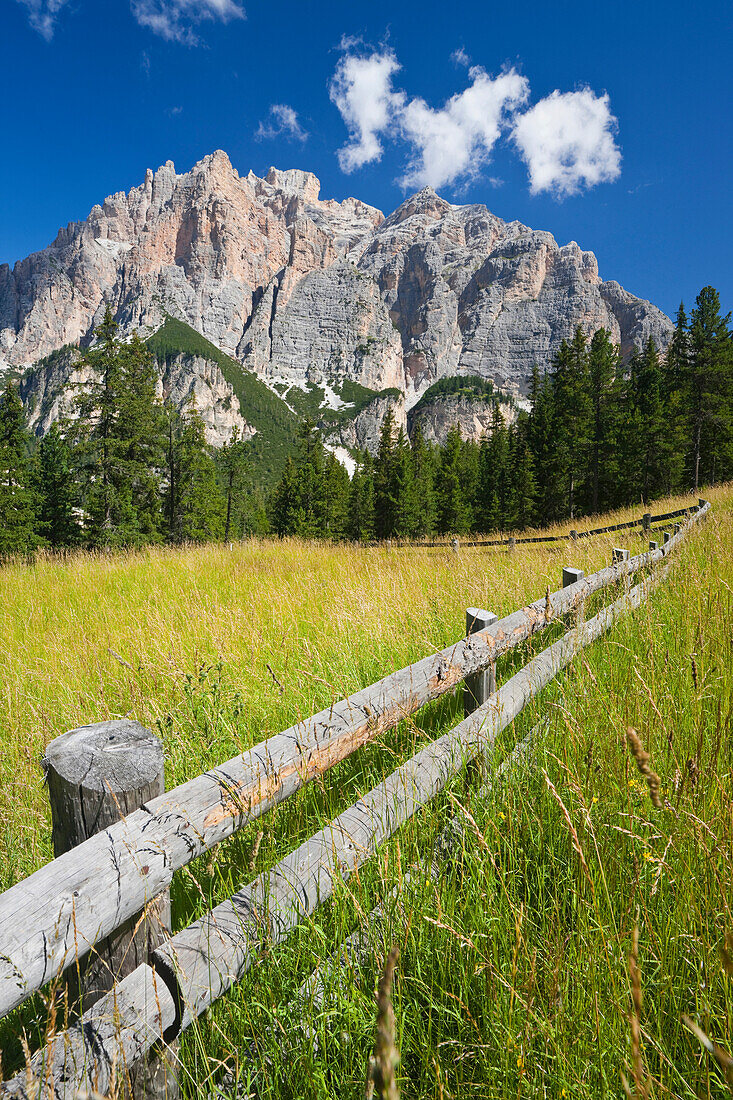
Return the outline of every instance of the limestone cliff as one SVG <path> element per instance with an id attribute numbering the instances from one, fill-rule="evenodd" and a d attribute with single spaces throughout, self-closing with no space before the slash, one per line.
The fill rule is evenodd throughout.
<path id="1" fill-rule="evenodd" d="M 388 218 L 358 199 L 322 200 L 318 178 L 307 172 L 270 170 L 265 178 L 237 175 L 225 153 L 218 151 L 181 174 L 169 161 L 128 193 L 119 192 L 93 208 L 85 221 L 68 225 L 47 248 L 0 270 L 0 369 L 21 370 L 63 345 L 89 342 L 108 302 L 124 331 L 153 332 L 168 314 L 185 322 L 274 388 L 295 382 L 322 386 L 350 381 L 375 391 L 395 387 L 403 391 L 409 409 L 437 378 L 474 373 L 516 394 L 524 393 L 533 363 L 546 367 L 560 343 L 580 324 L 589 335 L 604 326 L 627 354 L 651 336 L 664 348 L 673 328 L 659 309 L 599 277 L 595 256 L 572 242 L 561 247 L 549 233 L 502 221 L 482 205 L 452 206 L 428 188 L 409 198 Z M 215 393 L 192 362 L 192 380 L 201 412 L 213 401 L 210 429 L 216 435 Z"/>

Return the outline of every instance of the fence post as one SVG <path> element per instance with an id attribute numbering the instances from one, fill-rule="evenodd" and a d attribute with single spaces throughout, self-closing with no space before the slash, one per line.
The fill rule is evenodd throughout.
<path id="1" fill-rule="evenodd" d="M 570 532 L 570 537 L 572 541 L 577 541 L 578 537 L 578 533 L 577 530 L 573 529 Z"/>
<path id="2" fill-rule="evenodd" d="M 563 567 L 562 576 L 563 588 L 567 587 L 572 584 L 584 578 L 585 574 L 582 570 L 570 567 Z"/>
<path id="3" fill-rule="evenodd" d="M 57 857 L 123 818 L 165 791 L 163 745 L 159 738 L 136 721 L 126 719 L 102 722 L 73 729 L 50 741 L 43 761 L 51 807 L 54 852 Z M 145 909 L 122 924 L 118 930 L 79 959 L 68 970 L 69 1009 L 87 1010 L 120 979 L 133 972 L 142 962 L 148 962 L 153 950 L 167 938 L 171 929 L 170 896 L 168 891 L 149 902 Z M 175 1048 L 155 1051 L 129 1073 L 131 1092 L 122 1091 L 138 1100 L 173 1099 L 178 1095 L 177 1081 L 170 1064 Z M 114 908 L 115 900 L 112 896 L 107 903 Z"/>
<path id="4" fill-rule="evenodd" d="M 464 683 L 464 712 L 467 717 L 488 699 L 496 690 L 496 665 L 493 661 L 488 668 L 476 673 L 466 676 Z M 466 609 L 466 632 L 467 636 L 485 629 L 498 621 L 498 616 L 492 612 L 472 607 Z"/>
<path id="5" fill-rule="evenodd" d="M 644 513 L 642 518 L 643 530 L 644 534 L 648 534 L 651 528 L 651 513 Z"/>
<path id="6" fill-rule="evenodd" d="M 669 542 L 672 536 L 670 531 L 664 531 L 663 534 L 663 543 L 666 544 Z"/>
<path id="7" fill-rule="evenodd" d="M 680 530 L 682 530 L 682 524 L 678 522 L 674 524 L 674 532 L 675 534 L 679 533 Z"/>
<path id="8" fill-rule="evenodd" d="M 515 537 L 509 537 L 508 542 L 508 550 L 510 551 L 514 549 L 516 545 L 516 541 Z"/>
<path id="9" fill-rule="evenodd" d="M 650 541 L 649 544 L 649 549 L 652 550 L 657 550 L 659 549 L 659 545 L 658 541 Z"/>
<path id="10" fill-rule="evenodd" d="M 612 564 L 628 560 L 630 557 L 630 553 L 628 549 L 619 547 L 612 547 Z"/>
<path id="11" fill-rule="evenodd" d="M 706 502 L 704 498 L 698 498 L 698 510 L 703 508 Z"/>
<path id="12" fill-rule="evenodd" d="M 451 548 L 454 553 L 458 553 L 459 547 L 459 540 L 456 536 L 451 541 Z"/>

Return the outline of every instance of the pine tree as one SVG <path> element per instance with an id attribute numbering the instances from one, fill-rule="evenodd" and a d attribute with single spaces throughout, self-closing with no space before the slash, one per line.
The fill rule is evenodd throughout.
<path id="1" fill-rule="evenodd" d="M 462 534 L 467 532 L 471 525 L 471 512 L 464 494 L 461 478 L 461 437 L 460 428 L 456 425 L 449 430 L 446 442 L 441 452 L 436 484 L 437 522 L 439 534 Z"/>
<path id="2" fill-rule="evenodd" d="M 528 426 L 529 418 L 526 413 L 520 413 L 515 423 L 509 431 L 509 450 L 508 472 L 509 490 L 507 504 L 507 518 L 509 527 L 516 530 L 521 530 L 535 525 L 537 517 L 536 501 L 538 496 L 534 468 L 534 462 L 528 439 Z"/>
<path id="3" fill-rule="evenodd" d="M 590 385 L 586 339 L 579 326 L 571 343 L 563 341 L 553 364 L 552 372 L 555 448 L 560 480 L 565 490 L 566 512 L 570 519 L 575 518 L 578 505 L 584 498 L 588 477 L 588 459 L 591 425 Z"/>
<path id="4" fill-rule="evenodd" d="M 322 512 L 319 533 L 324 537 L 334 540 L 340 540 L 345 536 L 347 524 L 347 513 L 350 483 L 348 473 L 343 465 L 331 451 L 325 454 L 323 470 L 323 479 Z"/>
<path id="5" fill-rule="evenodd" d="M 183 414 L 169 405 L 166 409 L 168 430 L 167 467 L 167 488 L 165 496 L 165 509 L 168 541 L 179 544 L 189 541 L 202 542 L 222 537 L 225 523 L 225 502 L 218 483 L 216 466 L 206 444 L 204 425 L 194 405 Z"/>
<path id="6" fill-rule="evenodd" d="M 640 355 L 635 356 L 633 375 L 636 383 L 637 391 L 635 404 L 639 414 L 638 423 L 641 435 L 636 451 L 638 466 L 638 482 L 643 503 L 670 492 L 673 485 L 677 483 L 679 475 L 675 460 L 674 441 L 670 434 L 670 425 L 668 403 L 665 399 L 665 382 L 664 373 L 654 341 L 650 338 Z"/>
<path id="7" fill-rule="evenodd" d="M 415 494 L 411 450 L 405 431 L 401 427 L 395 445 L 392 460 L 390 482 L 390 497 L 394 510 L 394 535 L 398 538 L 411 538 L 416 536 L 417 522 L 415 508 Z"/>
<path id="8" fill-rule="evenodd" d="M 75 546 L 80 541 L 81 532 L 75 509 L 78 504 L 78 492 L 74 471 L 73 455 L 69 443 L 62 437 L 58 424 L 54 422 L 39 445 L 37 474 L 39 506 L 39 531 L 53 549 Z"/>
<path id="9" fill-rule="evenodd" d="M 617 448 L 618 424 L 618 393 L 615 386 L 620 364 L 619 349 L 614 346 L 607 331 L 601 327 L 592 337 L 588 351 L 588 375 L 591 412 L 589 428 L 589 459 L 590 463 L 586 502 L 589 510 L 596 514 L 609 506 L 611 496 L 618 481 L 619 459 Z"/>
<path id="10" fill-rule="evenodd" d="M 394 466 L 396 426 L 394 412 L 390 404 L 381 426 L 379 447 L 374 466 L 374 500 L 375 516 L 374 525 L 376 538 L 381 539 L 392 537 L 395 533 L 397 526 L 396 502 L 393 497 L 394 481 L 393 465 Z"/>
<path id="11" fill-rule="evenodd" d="M 36 529 L 36 495 L 33 488 L 31 465 L 29 459 L 30 437 L 25 426 L 25 414 L 17 389 L 12 383 L 8 383 L 0 397 L 0 556 L 15 553 L 26 553 L 39 544 Z"/>
<path id="12" fill-rule="evenodd" d="M 347 535 L 351 540 L 367 542 L 374 537 L 374 490 L 373 467 L 371 456 L 366 452 L 359 461 L 351 481 L 349 493 L 347 525 Z"/>
<path id="13" fill-rule="evenodd" d="M 239 437 L 239 430 L 236 426 L 229 441 L 220 448 L 216 457 L 220 473 L 222 488 L 226 504 L 223 540 L 229 541 L 231 537 L 242 535 L 245 524 L 244 514 L 247 510 L 244 500 L 245 493 L 248 486 L 247 473 L 246 446 Z"/>
<path id="14" fill-rule="evenodd" d="M 78 419 L 72 429 L 77 445 L 80 472 L 84 485 L 85 506 L 89 517 L 89 541 L 94 545 L 124 546 L 150 542 L 159 538 L 162 521 L 160 473 L 165 449 L 165 419 L 156 394 L 157 374 L 153 358 L 137 335 L 128 344 L 118 340 L 116 324 L 108 305 L 99 333 L 99 343 L 84 354 L 83 360 L 92 371 L 92 379 L 77 401 Z"/>
<path id="15" fill-rule="evenodd" d="M 684 390 L 689 421 L 690 439 L 689 467 L 694 491 L 705 481 L 714 482 L 729 475 L 731 471 L 733 392 L 733 343 L 728 327 L 730 315 L 722 317 L 718 292 L 708 285 L 698 295 L 689 328 L 690 365 Z"/>
<path id="16" fill-rule="evenodd" d="M 414 497 L 414 534 L 416 538 L 423 538 L 432 534 L 435 529 L 436 515 L 434 493 L 434 458 L 431 448 L 426 444 L 422 430 L 418 421 L 413 431 L 411 450 L 412 478 Z"/>
<path id="17" fill-rule="evenodd" d="M 554 434 L 554 404 L 551 378 L 546 374 L 541 376 L 536 365 L 533 369 L 530 391 L 531 411 L 527 439 L 537 477 L 537 493 L 536 506 L 538 523 L 543 524 L 549 523 L 561 514 L 563 495 L 559 477 Z"/>

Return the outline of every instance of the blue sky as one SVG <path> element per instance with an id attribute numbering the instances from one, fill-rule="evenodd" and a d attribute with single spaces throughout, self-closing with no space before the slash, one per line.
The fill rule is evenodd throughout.
<path id="1" fill-rule="evenodd" d="M 3 154 L 0 175 L 0 262 L 12 262 L 51 242 L 61 224 L 81 218 L 106 195 L 141 183 L 145 170 L 172 159 L 180 172 L 217 147 L 226 150 L 238 171 L 264 174 L 270 165 L 312 170 L 322 179 L 322 197 L 358 196 L 388 212 L 426 180 L 452 202 L 482 201 L 499 216 L 553 232 L 561 244 L 572 239 L 597 253 L 602 278 L 613 278 L 672 314 L 682 297 L 689 307 L 703 284 L 719 288 L 725 310 L 733 307 L 731 208 L 732 14 L 730 3 L 579 3 L 452 4 L 408 1 L 341 4 L 212 0 L 0 0 L 0 63 L 5 80 L 0 115 Z"/>

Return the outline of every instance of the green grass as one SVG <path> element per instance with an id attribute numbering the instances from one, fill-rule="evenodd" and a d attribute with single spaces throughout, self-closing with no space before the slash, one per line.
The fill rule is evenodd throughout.
<path id="1" fill-rule="evenodd" d="M 286 459 L 294 450 L 298 420 L 285 402 L 275 394 L 252 372 L 246 370 L 237 362 L 184 322 L 168 315 L 165 322 L 145 343 L 160 363 L 182 353 L 199 356 L 217 363 L 238 398 L 242 415 L 247 422 L 257 429 L 258 434 L 248 443 L 248 466 L 254 483 L 267 490 L 279 479 Z"/>
<path id="2" fill-rule="evenodd" d="M 674 571 L 646 605 L 582 654 L 499 739 L 496 762 L 540 719 L 547 722 L 528 767 L 519 766 L 482 799 L 475 776 L 462 777 L 406 826 L 281 947 L 265 949 L 254 970 L 182 1040 L 183 1095 L 197 1097 L 228 1067 L 244 1082 L 253 1077 L 260 1097 L 359 1097 L 375 1032 L 374 992 L 387 946 L 401 947 L 394 997 L 403 1097 L 621 1097 L 620 1070 L 631 1076 L 629 949 L 638 924 L 643 1072 L 651 1075 L 650 1097 L 718 1097 L 729 1095 L 719 1070 L 681 1022 L 686 1013 L 729 1051 L 733 1042 L 731 980 L 722 970 L 717 948 L 733 927 L 730 853 L 733 829 L 733 490 L 711 492 L 714 514 L 681 548 Z M 460 635 L 467 604 L 507 613 L 558 586 L 563 563 L 590 571 L 607 563 L 618 534 L 512 551 L 374 550 L 293 542 L 146 551 L 118 557 L 82 556 L 7 566 L 0 574 L 0 629 L 8 645 L 2 690 L 4 754 L 0 760 L 0 879 L 6 887 L 49 857 L 49 821 L 38 763 L 45 742 L 66 727 L 128 712 L 164 734 L 169 787 Z M 460 695 L 433 704 L 175 877 L 173 891 L 174 925 L 180 927 L 290 851 L 462 715 Z M 299 984 L 395 886 L 400 897 L 364 966 L 328 982 L 325 1006 L 292 1003 Z M 437 878 L 406 872 L 430 859 L 436 834 L 458 805 L 471 814 L 463 845 Z M 22 1023 L 37 1040 L 44 1014 L 38 998 L 0 1024 L 0 1047 L 8 1070 L 22 1061 L 17 1038 Z M 624 730 L 637 728 L 670 806 L 656 811 L 625 745 Z M 557 629 L 499 662 L 499 682 L 556 635 Z M 259 827 L 264 833 L 253 873 L 247 867 Z M 632 553 L 644 545 L 638 532 L 622 533 Z M 668 511 L 683 502 L 654 504 L 651 512 Z M 108 646 L 131 663 L 129 670 L 109 655 Z M 565 810 L 588 868 L 581 865 Z"/>

